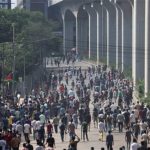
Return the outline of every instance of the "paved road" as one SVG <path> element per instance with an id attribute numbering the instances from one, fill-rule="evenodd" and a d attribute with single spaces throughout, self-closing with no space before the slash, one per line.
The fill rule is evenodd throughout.
<path id="1" fill-rule="evenodd" d="M 92 121 L 91 125 L 91 129 L 89 133 L 88 132 L 89 137 L 89 141 L 85 141 L 85 142 L 81 140 L 81 141 L 78 145 L 78 150 L 90 150 L 92 146 L 93 148 L 94 146 L 95 150 L 100 150 L 101 147 L 106 147 L 105 141 L 104 139 L 104 142 L 99 141 L 98 138 L 99 140 L 99 135 L 98 130 L 96 127 L 95 129 Z M 124 133 L 118 133 L 118 130 L 114 131 L 113 132 L 115 144 L 114 147 L 114 150 L 118 150 L 121 146 L 125 145 L 124 135 L 125 137 Z M 56 150 L 63 150 L 65 147 L 67 150 L 68 146 L 69 137 L 67 134 L 65 137 L 65 142 L 61 142 L 60 135 L 54 133 L 53 135 L 56 141 Z M 75 66 L 82 66 L 82 68 L 88 68 L 86 67 L 93 64 L 89 63 L 86 63 L 88 62 L 80 61 L 82 62 L 77 62 L 76 61 Z M 76 132 L 79 137 L 81 136 L 81 128 L 79 124 L 77 131 L 76 129 Z M 35 147 L 36 143 L 36 142 L 32 140 L 31 142 Z M 93 107 L 93 106 L 90 102 L 90 107 L 92 111 Z M 63 67 L 67 65 L 60 65 Z M 49 67 L 51 67 L 50 64 Z M 53 67 L 55 67 L 54 65 Z M 105 139 L 105 135 L 104 138 Z"/>

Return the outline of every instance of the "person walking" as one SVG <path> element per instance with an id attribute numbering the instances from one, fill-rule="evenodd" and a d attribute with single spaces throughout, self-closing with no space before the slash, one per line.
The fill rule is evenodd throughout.
<path id="1" fill-rule="evenodd" d="M 73 138 L 71 137 L 75 135 L 75 126 L 72 119 L 71 120 L 71 121 L 68 125 L 68 131 L 70 138 L 71 139 Z"/>
<path id="2" fill-rule="evenodd" d="M 16 136 L 18 135 L 14 134 L 12 139 L 11 142 L 11 148 L 14 150 L 19 150 L 19 146 L 21 142 L 20 138 Z"/>
<path id="3" fill-rule="evenodd" d="M 65 124 L 62 122 L 64 121 L 62 121 L 59 127 L 60 131 L 60 134 L 62 142 L 64 142 L 65 128 L 66 130 Z"/>
<path id="4" fill-rule="evenodd" d="M 58 131 L 59 119 L 56 115 L 53 119 L 54 129 L 55 129 L 55 133 L 58 133 Z"/>
<path id="5" fill-rule="evenodd" d="M 27 121 L 24 125 L 24 136 L 26 143 L 29 139 L 30 132 L 31 130 L 30 125 Z"/>
<path id="6" fill-rule="evenodd" d="M 73 135 L 70 141 L 68 148 L 69 146 L 69 149 L 67 150 L 77 150 L 77 145 L 80 141 L 80 139 L 76 134 L 74 137 Z M 76 140 L 76 138 L 77 138 L 77 139 Z"/>
<path id="7" fill-rule="evenodd" d="M 86 140 L 89 141 L 88 136 L 88 124 L 85 119 L 82 123 L 81 130 L 83 131 L 81 131 L 83 134 L 83 141 L 85 141 L 85 137 L 86 135 Z"/>
<path id="8" fill-rule="evenodd" d="M 55 141 L 54 136 L 53 138 L 51 133 L 50 135 L 47 139 L 46 144 L 48 144 L 49 147 L 54 148 L 55 144 Z"/>
<path id="9" fill-rule="evenodd" d="M 133 138 L 133 144 L 132 142 L 130 150 L 138 150 L 139 147 L 140 149 L 140 144 L 137 143 L 137 139 L 135 138 Z"/>
<path id="10" fill-rule="evenodd" d="M 132 135 L 132 133 L 129 127 L 128 126 L 125 134 L 125 139 L 127 146 L 127 150 L 130 150 L 131 141 Z"/>
<path id="11" fill-rule="evenodd" d="M 105 125 L 103 121 L 101 121 L 98 123 L 98 127 L 100 136 L 99 140 L 102 141 L 103 141 L 103 136 L 105 129 Z"/>
<path id="12" fill-rule="evenodd" d="M 108 135 L 106 137 L 106 142 L 107 150 L 112 150 L 113 148 L 112 147 L 114 144 L 114 139 L 112 133 L 111 135 L 111 131 L 108 131 Z"/>
<path id="13" fill-rule="evenodd" d="M 123 114 L 121 114 L 121 110 L 117 116 L 117 120 L 119 129 L 119 132 L 122 132 L 123 130 L 123 123 L 125 119 Z"/>
<path id="14" fill-rule="evenodd" d="M 53 126 L 51 122 L 49 120 L 48 123 L 46 127 L 47 129 L 47 135 L 49 138 L 50 134 L 52 134 L 53 130 Z"/>

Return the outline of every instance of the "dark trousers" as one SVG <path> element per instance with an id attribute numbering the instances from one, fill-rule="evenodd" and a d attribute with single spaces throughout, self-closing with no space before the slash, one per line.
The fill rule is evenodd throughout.
<path id="1" fill-rule="evenodd" d="M 112 145 L 112 143 L 108 143 L 107 146 L 107 150 L 113 150 Z"/>
<path id="2" fill-rule="evenodd" d="M 25 141 L 27 142 L 29 139 L 29 134 L 28 133 L 24 133 Z"/>
<path id="3" fill-rule="evenodd" d="M 122 132 L 123 128 L 123 122 L 118 122 L 119 132 Z"/>
<path id="4" fill-rule="evenodd" d="M 86 140 L 88 140 L 88 135 L 86 130 L 84 133 L 83 131 L 83 140 L 85 140 L 85 136 L 86 136 Z"/>
<path id="5" fill-rule="evenodd" d="M 19 150 L 19 148 L 13 148 L 13 150 Z"/>
<path id="6" fill-rule="evenodd" d="M 60 134 L 62 142 L 64 141 L 64 132 L 60 132 Z"/>
<path id="7" fill-rule="evenodd" d="M 54 125 L 55 133 L 58 133 L 58 125 Z"/>

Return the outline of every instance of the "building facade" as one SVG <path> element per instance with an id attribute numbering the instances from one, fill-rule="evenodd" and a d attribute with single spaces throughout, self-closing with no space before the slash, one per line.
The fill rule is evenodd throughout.
<path id="1" fill-rule="evenodd" d="M 51 2 L 60 7 L 63 24 L 63 49 L 64 53 L 65 53 L 75 47 L 79 54 L 86 57 L 90 59 L 95 59 L 98 65 L 100 61 L 105 61 L 108 66 L 112 65 L 119 69 L 123 71 L 131 70 L 134 86 L 138 80 L 144 80 L 145 97 L 149 91 L 150 92 L 150 0 L 52 0 Z"/>
<path id="2" fill-rule="evenodd" d="M 17 7 L 27 9 L 25 10 L 34 11 L 38 11 L 43 13 L 46 18 L 48 15 L 48 8 L 49 0 L 17 0 Z"/>
<path id="3" fill-rule="evenodd" d="M 11 9 L 11 0 L 0 0 L 0 9 Z"/>

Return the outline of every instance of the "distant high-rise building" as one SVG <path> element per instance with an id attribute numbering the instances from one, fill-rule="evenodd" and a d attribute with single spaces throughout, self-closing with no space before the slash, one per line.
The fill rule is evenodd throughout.
<path id="1" fill-rule="evenodd" d="M 46 16 L 47 18 L 48 14 L 48 6 L 49 0 L 17 0 L 17 7 L 26 9 L 27 10 L 34 11 L 38 11 L 43 13 L 45 17 Z"/>
<path id="2" fill-rule="evenodd" d="M 0 0 L 0 10 L 1 8 L 4 9 L 11 9 L 11 0 Z"/>

